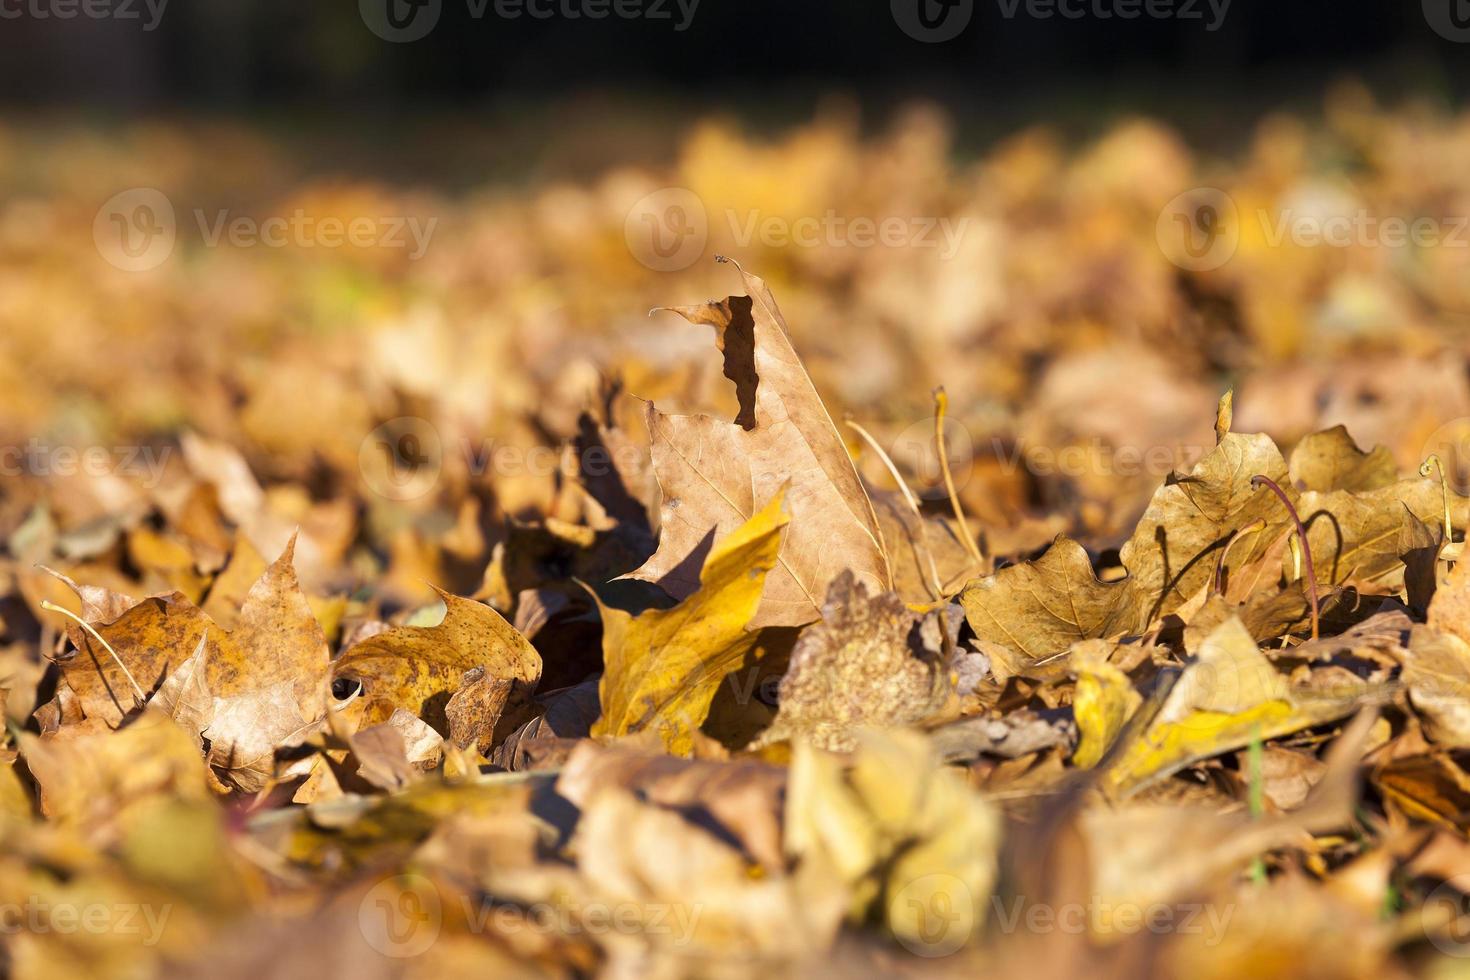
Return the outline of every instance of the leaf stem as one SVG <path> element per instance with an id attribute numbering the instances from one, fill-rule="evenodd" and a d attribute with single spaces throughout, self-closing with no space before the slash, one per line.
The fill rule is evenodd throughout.
<path id="1" fill-rule="evenodd" d="M 902 477 L 895 464 L 873 435 L 860 424 L 850 418 L 845 418 L 843 422 L 861 436 L 878 456 L 890 473 L 906 502 L 918 521 L 918 532 L 919 542 L 929 567 L 930 581 L 925 583 L 934 599 L 938 601 L 944 598 L 942 586 L 935 561 L 928 546 L 925 520 L 916 498 Z"/>
<path id="2" fill-rule="evenodd" d="M 41 608 L 53 612 L 59 613 L 73 620 L 98 641 L 109 653 L 132 687 L 136 700 L 136 704 L 141 705 L 146 703 L 147 698 L 140 686 L 115 650 L 97 630 L 79 616 L 67 609 L 43 599 L 40 603 Z"/>
<path id="3" fill-rule="evenodd" d="M 1258 489 L 1263 485 L 1269 487 L 1280 500 L 1293 520 L 1305 563 L 1311 609 L 1311 637 L 1314 641 L 1319 638 L 1319 602 L 1317 584 L 1314 566 L 1305 528 L 1294 505 L 1279 484 L 1267 476 L 1257 474 L 1250 479 L 1252 487 Z"/>
<path id="4" fill-rule="evenodd" d="M 933 392 L 936 407 L 935 416 L 935 438 L 938 457 L 946 489 L 960 530 L 962 541 L 968 552 L 977 563 L 983 564 L 984 560 L 970 532 L 955 486 L 948 458 L 944 427 L 944 421 L 948 403 L 947 394 L 943 386 L 937 386 Z"/>
<path id="5" fill-rule="evenodd" d="M 1214 593 L 1223 595 L 1224 589 L 1224 577 L 1225 561 L 1231 547 L 1242 537 L 1248 534 L 1258 533 L 1265 529 L 1266 523 L 1263 519 L 1259 518 L 1244 527 L 1234 531 L 1226 542 L 1217 559 L 1214 581 Z"/>
<path id="6" fill-rule="evenodd" d="M 1429 477 L 1432 470 L 1437 470 L 1441 493 L 1443 509 L 1443 520 L 1445 536 L 1444 545 L 1448 546 L 1454 543 L 1451 511 L 1446 478 L 1443 463 L 1438 453 L 1431 453 L 1420 467 L 1419 472 L 1422 477 Z"/>

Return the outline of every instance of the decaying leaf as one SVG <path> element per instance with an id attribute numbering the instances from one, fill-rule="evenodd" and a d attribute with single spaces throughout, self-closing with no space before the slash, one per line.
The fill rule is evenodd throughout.
<path id="1" fill-rule="evenodd" d="M 959 597 L 968 621 L 981 640 L 1004 645 L 1028 661 L 1037 661 L 1066 650 L 1076 641 L 1117 635 L 1132 625 L 1132 614 L 1127 605 L 1129 593 L 1123 584 L 1099 582 L 1085 550 L 1076 542 L 1061 535 L 1039 559 L 1006 568 L 970 583 Z"/>
<path id="2" fill-rule="evenodd" d="M 372 636 L 353 646 L 332 665 L 333 684 L 345 699 L 359 692 L 367 705 L 363 725 L 386 723 L 400 707 L 407 710 L 444 735 L 450 734 L 450 720 L 445 713 L 466 672 L 481 669 L 483 684 L 506 679 L 512 683 L 503 710 L 492 724 L 494 741 L 525 720 L 542 667 L 540 655 L 508 622 L 486 604 L 439 591 L 446 613 L 436 626 L 402 626 Z"/>
<path id="3" fill-rule="evenodd" d="M 724 357 L 725 375 L 734 383 L 741 411 L 732 423 L 705 416 L 666 415 L 648 407 L 654 467 L 662 495 L 659 550 L 634 576 L 657 583 L 676 598 L 687 598 L 700 587 L 699 570 L 709 549 L 744 525 L 785 485 L 791 521 L 752 627 L 804 624 L 818 618 L 827 586 L 846 568 L 875 593 L 890 588 L 891 573 L 874 509 L 862 486 L 845 445 L 790 342 L 785 323 L 765 282 L 741 271 L 748 294 L 700 306 L 674 309 L 692 323 L 713 326 Z"/>
<path id="4" fill-rule="evenodd" d="M 1286 464 L 1274 442 L 1267 436 L 1229 433 L 1187 473 L 1174 473 L 1154 495 L 1133 533 L 1119 554 L 1129 573 L 1128 585 L 1137 614 L 1131 628 L 1140 630 L 1192 599 L 1214 575 L 1218 550 L 1224 548 L 1234 533 L 1260 520 L 1264 528 L 1232 546 L 1231 559 L 1243 565 L 1262 555 L 1290 519 L 1274 496 L 1251 485 L 1254 476 L 1261 475 L 1286 486 Z"/>
<path id="5" fill-rule="evenodd" d="M 1080 741 L 1071 761 L 1079 768 L 1088 769 L 1098 764 L 1121 732 L 1128 719 L 1143 701 L 1127 676 L 1107 659 L 1112 648 L 1104 642 L 1094 640 L 1081 643 L 1073 648 L 1071 660 L 1078 675 L 1073 705 Z"/>
<path id="6" fill-rule="evenodd" d="M 865 734 L 849 769 L 839 758 L 800 742 L 793 757 L 786 811 L 786 846 L 794 856 L 828 870 L 851 889 L 850 917 L 860 919 L 874 912 L 900 940 L 926 950 L 974 935 L 983 922 L 997 874 L 998 814 L 954 773 L 938 767 L 927 742 L 915 733 L 895 732 L 888 735 Z"/>
<path id="7" fill-rule="evenodd" d="M 1264 740 L 1342 718 L 1382 693 L 1362 683 L 1345 690 L 1318 691 L 1296 685 L 1273 667 L 1239 619 L 1232 617 L 1208 634 L 1195 660 L 1184 669 L 1157 713 L 1123 751 L 1104 779 L 1115 792 L 1128 792 L 1173 773 L 1193 762 L 1241 747 L 1254 740 Z"/>
<path id="8" fill-rule="evenodd" d="M 782 533 L 789 520 L 783 510 L 783 494 L 779 493 L 739 528 L 719 539 L 704 561 L 700 588 L 671 609 L 647 611 L 635 617 L 623 611 L 603 606 L 605 672 L 599 688 L 602 715 L 592 729 L 593 737 L 626 735 L 646 731 L 655 732 L 670 752 L 685 756 L 691 751 L 693 735 L 703 723 L 722 678 L 738 667 L 756 644 L 759 635 L 751 630 L 767 575 L 777 565 Z"/>
<path id="9" fill-rule="evenodd" d="M 1308 435 L 1297 444 L 1290 456 L 1288 472 L 1292 483 L 1304 490 L 1321 492 L 1344 491 L 1363 492 L 1388 486 L 1398 480 L 1398 468 L 1391 454 L 1385 447 L 1379 446 L 1365 453 L 1356 445 L 1345 426 L 1339 425 L 1330 429 Z"/>
<path id="10" fill-rule="evenodd" d="M 921 613 L 911 610 L 895 593 L 873 596 L 853 576 L 844 574 L 830 586 L 821 621 L 804 631 L 792 651 L 790 665 L 779 686 L 779 710 L 770 728 L 756 741 L 755 748 L 802 736 L 821 748 L 840 751 L 854 748 L 859 729 L 913 726 L 939 715 L 954 696 L 949 667 L 958 627 L 955 607 Z"/>

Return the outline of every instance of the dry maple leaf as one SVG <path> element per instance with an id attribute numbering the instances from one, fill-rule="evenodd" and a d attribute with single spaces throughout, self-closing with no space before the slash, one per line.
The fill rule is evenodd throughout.
<path id="1" fill-rule="evenodd" d="M 1195 660 L 1188 665 L 1163 700 L 1156 714 L 1143 724 L 1109 769 L 1104 781 L 1111 790 L 1125 794 L 1167 776 L 1199 760 L 1244 746 L 1254 739 L 1269 739 L 1344 717 L 1383 693 L 1369 684 L 1359 684 L 1348 690 L 1315 691 L 1307 684 L 1295 683 L 1274 668 L 1239 619 L 1233 616 L 1208 633 Z"/>
<path id="2" fill-rule="evenodd" d="M 604 746 L 589 740 L 580 740 L 557 778 L 557 792 L 579 807 L 609 789 L 629 791 L 665 808 L 706 815 L 718 824 L 725 835 L 738 842 L 747 856 L 773 870 L 782 867 L 780 810 L 786 779 L 786 769 L 750 759 L 723 761 L 688 760 L 638 750 L 624 741 Z"/>
<path id="3" fill-rule="evenodd" d="M 706 974 L 714 963 L 737 967 L 729 975 L 745 974 L 758 965 L 808 962 L 807 972 L 816 966 L 815 958 L 829 946 L 840 922 L 844 895 L 836 881 L 812 882 L 802 868 L 790 877 L 780 868 L 754 874 L 749 860 L 723 836 L 678 812 L 643 800 L 624 790 L 604 789 L 585 801 L 572 846 L 582 883 L 569 903 L 573 918 L 608 907 L 619 909 L 639 927 L 625 936 L 609 935 L 610 970 L 643 971 L 650 951 L 662 953 L 673 975 Z"/>
<path id="4" fill-rule="evenodd" d="M 621 610 L 603 606 L 605 671 L 598 691 L 603 713 L 592 729 L 593 737 L 625 735 L 654 730 L 670 752 L 686 756 L 692 749 L 693 734 L 703 723 L 722 679 L 741 664 L 758 643 L 760 633 L 749 628 L 762 601 L 762 586 L 777 563 L 782 531 L 788 524 L 780 492 L 734 532 L 719 539 L 704 561 L 700 588 L 669 610 L 653 609 L 634 617 Z"/>
<path id="5" fill-rule="evenodd" d="M 1025 664 L 1065 650 L 1079 640 L 1110 637 L 1125 632 L 1135 616 L 1127 603 L 1131 595 L 1125 584 L 1099 582 L 1083 546 L 1062 535 L 1036 560 L 1013 565 L 969 583 L 959 597 L 968 621 L 980 640 L 1001 645 L 1017 653 Z"/>
<path id="6" fill-rule="evenodd" d="M 724 374 L 734 383 L 740 408 L 733 423 L 702 415 L 666 415 L 649 406 L 647 416 L 652 439 L 653 464 L 661 492 L 661 530 L 657 553 L 631 576 L 655 582 L 679 600 L 698 589 L 698 571 L 707 550 L 752 517 L 784 485 L 791 521 L 752 627 L 801 625 L 817 618 L 828 584 L 847 568 L 876 593 L 891 588 L 891 572 L 875 512 L 839 433 L 790 342 L 785 323 L 765 282 L 741 271 L 748 294 L 698 306 L 673 309 L 692 323 L 714 326 L 724 358 Z"/>
<path id="7" fill-rule="evenodd" d="M 1207 585 L 1214 573 L 1218 550 L 1225 547 L 1233 534 L 1261 520 L 1263 528 L 1232 545 L 1230 558 L 1244 564 L 1262 555 L 1288 524 L 1289 517 L 1273 494 L 1256 490 L 1251 479 L 1260 474 L 1280 484 L 1286 481 L 1287 466 L 1275 444 L 1268 436 L 1225 433 L 1217 446 L 1185 474 L 1172 474 L 1153 496 L 1130 539 L 1121 547 L 1120 558 L 1129 573 L 1128 583 L 1139 617 L 1132 629 L 1142 631 L 1155 620 L 1176 610 Z"/>
<path id="8" fill-rule="evenodd" d="M 1336 585 L 1354 585 L 1373 591 L 1395 590 L 1401 586 L 1404 569 L 1402 539 L 1413 536 L 1415 524 L 1421 522 L 1435 528 L 1441 525 L 1445 499 L 1437 482 L 1415 477 L 1365 491 L 1303 492 L 1298 504 L 1320 581 Z M 1467 499 L 1451 494 L 1449 502 L 1454 520 L 1464 520 Z"/>
<path id="9" fill-rule="evenodd" d="M 1302 489 L 1321 492 L 1374 490 L 1394 483 L 1398 477 L 1397 465 L 1392 455 L 1385 447 L 1379 446 L 1365 453 L 1354 443 L 1345 426 L 1339 425 L 1330 429 L 1310 434 L 1299 441 L 1290 454 L 1288 469 L 1290 480 Z"/>
<path id="10" fill-rule="evenodd" d="M 446 710 L 468 671 L 480 668 L 487 684 L 496 679 L 511 681 L 501 712 L 490 724 L 500 738 L 516 725 L 524 723 L 542 667 L 541 657 L 525 638 L 488 605 L 437 590 L 447 610 L 441 623 L 432 627 L 401 626 L 373 635 L 347 650 L 333 666 L 334 688 L 358 686 L 367 705 L 362 724 L 370 726 L 387 722 L 400 707 L 422 719 L 443 736 L 451 732 Z"/>
<path id="11" fill-rule="evenodd" d="M 150 700 L 149 704 L 167 715 L 192 735 L 199 739 L 212 722 L 215 709 L 214 698 L 208 686 L 206 657 L 207 653 L 207 634 L 201 637 L 193 655 L 174 669 L 164 681 Z"/>
<path id="12" fill-rule="evenodd" d="M 192 656 L 207 631 L 208 635 L 208 685 L 217 696 L 232 696 L 267 687 L 283 680 L 290 681 L 303 705 L 319 698 L 318 686 L 329 656 L 325 638 L 292 570 L 294 538 L 276 562 L 267 567 L 246 595 L 233 631 L 220 628 L 200 609 L 177 592 L 140 601 L 110 621 L 88 621 L 91 631 L 74 622 L 67 627 L 77 653 L 62 662 L 63 676 L 89 716 L 116 725 L 136 699 L 131 692 L 134 680 L 145 692 L 152 691 L 174 665 Z M 109 642 L 112 652 L 96 641 L 92 629 Z"/>
<path id="13" fill-rule="evenodd" d="M 849 574 L 842 575 L 829 588 L 821 622 L 804 629 L 792 651 L 790 665 L 779 686 L 779 711 L 771 727 L 756 740 L 752 749 L 801 736 L 821 748 L 842 752 L 854 748 L 858 729 L 914 726 L 942 712 L 954 694 L 948 667 L 958 631 L 958 610 L 951 605 L 925 612 L 914 612 L 894 592 L 873 596 Z"/>

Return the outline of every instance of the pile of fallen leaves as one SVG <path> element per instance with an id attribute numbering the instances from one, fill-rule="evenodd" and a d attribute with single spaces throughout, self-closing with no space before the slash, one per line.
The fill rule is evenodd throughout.
<path id="1" fill-rule="evenodd" d="M 41 508 L 11 534 L 7 620 L 34 617 L 44 662 L 18 644 L 7 652 L 8 745 L 0 778 L 0 900 L 11 975 L 226 974 L 726 976 L 1007 971 L 1386 976 L 1461 952 L 1470 801 L 1470 565 L 1461 556 L 1470 507 L 1433 461 L 1406 476 L 1385 449 L 1364 452 L 1340 426 L 1305 436 L 1286 455 L 1269 436 L 1234 432 L 1232 396 L 1218 402 L 1212 448 L 1158 485 L 1122 547 L 1097 553 L 1062 535 L 1029 560 L 991 552 L 954 494 L 935 507 L 868 482 L 803 365 L 770 288 L 742 272 L 745 294 L 673 311 L 713 330 L 736 410 L 727 417 L 668 414 L 647 402 L 648 458 L 598 406 L 587 408 L 562 472 L 576 515 L 512 523 L 471 596 L 449 593 L 388 618 L 379 593 L 303 586 L 297 568 L 343 560 L 341 506 L 262 486 L 237 451 L 195 435 L 182 440 L 182 461 L 128 520 L 64 530 Z M 478 533 L 472 521 L 439 529 L 447 554 Z"/>

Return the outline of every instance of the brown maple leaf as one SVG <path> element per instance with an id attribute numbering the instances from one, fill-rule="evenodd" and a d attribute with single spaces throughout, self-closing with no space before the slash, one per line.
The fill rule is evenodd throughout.
<path id="1" fill-rule="evenodd" d="M 748 295 L 673 310 L 693 323 L 714 326 L 724 358 L 724 373 L 735 385 L 740 410 L 732 423 L 702 415 L 666 415 L 649 405 L 647 417 L 652 439 L 653 464 L 662 495 L 660 538 L 657 553 L 631 576 L 655 582 L 679 600 L 697 591 L 703 558 L 713 543 L 741 526 L 784 487 L 791 520 L 752 627 L 804 624 L 818 618 L 826 587 L 846 568 L 876 592 L 891 587 L 891 570 L 875 512 L 838 431 L 791 344 L 784 321 L 765 282 L 741 270 Z"/>

